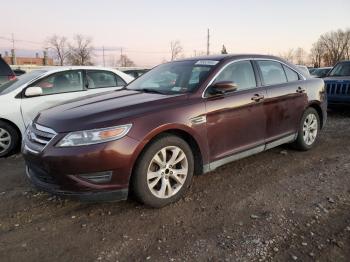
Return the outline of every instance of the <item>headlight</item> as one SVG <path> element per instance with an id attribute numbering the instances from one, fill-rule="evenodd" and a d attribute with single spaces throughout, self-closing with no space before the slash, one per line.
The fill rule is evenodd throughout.
<path id="1" fill-rule="evenodd" d="M 64 147 L 81 146 L 101 143 L 119 139 L 123 137 L 128 133 L 132 126 L 132 124 L 125 125 L 119 126 L 114 127 L 98 129 L 72 132 L 66 135 L 57 145 L 57 147 Z"/>

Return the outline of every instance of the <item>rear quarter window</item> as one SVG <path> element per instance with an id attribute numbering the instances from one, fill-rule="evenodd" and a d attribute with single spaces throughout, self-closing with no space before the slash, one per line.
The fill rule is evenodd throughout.
<path id="1" fill-rule="evenodd" d="M 297 81 L 300 79 L 298 74 L 295 71 L 284 65 L 283 64 L 283 68 L 286 74 L 288 82 Z"/>

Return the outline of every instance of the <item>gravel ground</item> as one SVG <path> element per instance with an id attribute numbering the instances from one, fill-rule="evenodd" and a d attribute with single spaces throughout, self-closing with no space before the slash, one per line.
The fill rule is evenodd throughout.
<path id="1" fill-rule="evenodd" d="M 209 261 L 350 261 L 350 116 L 349 109 L 329 113 L 329 120 L 315 148 L 307 152 L 298 152 L 284 146 L 226 165 L 215 172 L 194 178 L 193 184 L 186 197 L 177 203 L 159 210 L 147 208 L 131 200 L 122 202 L 90 205 L 51 196 L 34 190 L 25 178 L 23 161 L 20 155 L 0 160 L 0 261 Z"/>

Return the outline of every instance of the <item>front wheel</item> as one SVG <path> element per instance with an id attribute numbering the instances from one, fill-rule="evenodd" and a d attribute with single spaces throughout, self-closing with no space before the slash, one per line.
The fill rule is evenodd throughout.
<path id="1" fill-rule="evenodd" d="M 8 156 L 14 153 L 18 147 L 20 142 L 19 134 L 18 133 L 11 125 L 3 121 L 0 121 L 0 157 L 3 157 Z"/>
<path id="2" fill-rule="evenodd" d="M 148 146 L 139 159 L 134 172 L 132 182 L 133 190 L 138 200 L 149 206 L 158 208 L 167 205 L 180 199 L 190 185 L 194 170 L 194 161 L 193 154 L 188 144 L 182 139 L 176 136 L 165 136 L 158 139 Z"/>
<path id="3" fill-rule="evenodd" d="M 317 112 L 314 108 L 308 108 L 304 113 L 300 124 L 297 138 L 295 142 L 294 141 L 294 145 L 297 149 L 305 151 L 311 149 L 315 144 L 317 140 L 320 128 L 320 120 L 319 116 Z"/>

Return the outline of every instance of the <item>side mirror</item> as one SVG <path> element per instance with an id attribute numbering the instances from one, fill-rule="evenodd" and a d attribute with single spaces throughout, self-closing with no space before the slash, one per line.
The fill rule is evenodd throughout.
<path id="1" fill-rule="evenodd" d="M 209 92 L 212 95 L 224 95 L 224 94 L 236 91 L 238 86 L 237 85 L 237 84 L 231 81 L 222 81 L 216 83 L 210 87 Z"/>
<path id="2" fill-rule="evenodd" d="M 25 90 L 25 96 L 30 97 L 39 96 L 43 95 L 43 91 L 41 87 L 37 87 L 33 86 L 35 87 L 30 87 Z"/>

